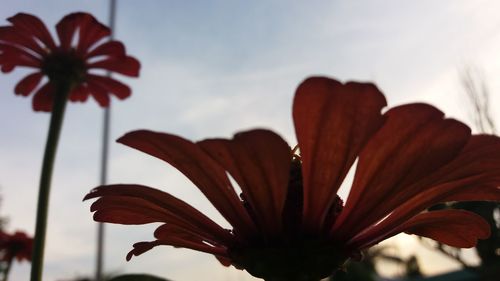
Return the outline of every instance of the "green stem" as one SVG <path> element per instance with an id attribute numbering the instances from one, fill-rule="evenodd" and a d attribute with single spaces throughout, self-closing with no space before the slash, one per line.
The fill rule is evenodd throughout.
<path id="1" fill-rule="evenodd" d="M 56 89 L 50 122 L 48 134 L 43 160 L 40 181 L 38 199 L 36 223 L 32 261 L 31 276 L 31 281 L 41 281 L 42 277 L 44 252 L 49 202 L 50 187 L 52 174 L 56 152 L 64 115 L 68 95 L 71 90 L 71 84 L 62 82 L 56 83 Z"/>
<path id="2" fill-rule="evenodd" d="M 8 280 L 8 276 L 10 271 L 13 259 L 12 257 L 8 262 L 6 268 L 5 268 L 3 277 L 2 281 L 6 281 Z"/>

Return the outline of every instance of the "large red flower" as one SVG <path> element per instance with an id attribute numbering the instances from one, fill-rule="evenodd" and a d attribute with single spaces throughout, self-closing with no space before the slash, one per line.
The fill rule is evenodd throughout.
<path id="1" fill-rule="evenodd" d="M 92 95 L 101 106 L 108 107 L 110 100 L 110 93 L 121 99 L 127 98 L 131 93 L 130 89 L 127 85 L 106 76 L 91 73 L 90 70 L 97 69 L 106 70 L 129 76 L 138 77 L 140 65 L 135 58 L 126 55 L 124 45 L 117 41 L 103 41 L 112 34 L 110 29 L 96 20 L 92 15 L 80 12 L 67 15 L 55 26 L 59 40 L 59 45 L 55 42 L 46 27 L 40 19 L 32 15 L 20 13 L 7 20 L 13 25 L 0 27 L 0 65 L 2 72 L 9 72 L 18 66 L 35 68 L 37 70 L 23 78 L 14 88 L 17 95 L 28 96 L 34 92 L 33 107 L 35 111 L 51 111 L 54 97 L 55 84 L 61 80 L 70 80 L 72 89 L 68 100 L 82 102 L 87 100 Z M 42 81 L 44 77 L 48 78 L 46 82 Z"/>
<path id="2" fill-rule="evenodd" d="M 11 262 L 14 258 L 18 261 L 31 261 L 32 252 L 33 244 L 33 239 L 23 232 L 15 232 L 14 234 L 10 234 L 0 231 L 0 260 L 2 261 Z"/>
<path id="3" fill-rule="evenodd" d="M 500 200 L 500 138 L 489 135 L 471 135 L 469 127 L 455 120 L 444 118 L 443 113 L 428 104 L 406 104 L 381 112 L 387 104 L 383 94 L 372 84 L 350 82 L 345 84 L 326 78 L 316 77 L 307 79 L 299 87 L 294 98 L 293 113 L 300 156 L 294 155 L 286 142 L 274 132 L 266 130 L 252 130 L 236 134 L 233 139 L 209 139 L 194 143 L 174 135 L 142 130 L 128 133 L 117 141 L 170 163 L 192 181 L 232 226 L 231 230 L 224 229 L 190 205 L 164 192 L 146 186 L 123 184 L 96 187 L 84 199 L 99 198 L 91 206 L 96 221 L 123 224 L 163 223 L 154 232 L 155 241 L 137 243 L 127 257 L 141 254 L 158 245 L 168 245 L 193 249 L 215 255 L 223 264 L 245 269 L 254 276 L 270 280 L 317 280 L 331 274 L 348 259 L 358 257 L 360 251 L 401 232 L 425 236 L 454 247 L 473 247 L 479 239 L 489 237 L 489 225 L 476 214 L 461 210 L 425 211 L 429 207 L 440 202 L 474 200 Z M 350 193 L 344 206 L 337 193 L 348 172 L 357 160 L 356 170 Z M 233 178 L 242 192 L 238 195 L 228 174 Z"/>

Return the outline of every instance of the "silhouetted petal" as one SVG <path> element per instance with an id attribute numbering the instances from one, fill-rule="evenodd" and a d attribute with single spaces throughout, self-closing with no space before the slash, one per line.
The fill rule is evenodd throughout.
<path id="1" fill-rule="evenodd" d="M 19 95 L 27 96 L 31 94 L 36 87 L 38 86 L 40 82 L 43 77 L 43 73 L 39 72 L 35 72 L 35 73 L 30 74 L 22 79 L 16 86 L 15 89 L 15 93 Z"/>
<path id="2" fill-rule="evenodd" d="M 452 160 L 458 155 L 467 142 L 470 136 L 470 129 L 460 122 L 449 119 L 443 119 L 444 114 L 435 108 L 425 104 L 410 104 L 391 109 L 385 115 L 387 119 L 383 126 L 370 140 L 360 155 L 352 188 L 343 211 L 339 218 L 333 231 L 339 235 L 361 230 L 383 218 L 399 205 L 423 190 L 425 186 L 415 187 L 414 183 L 426 177 Z M 372 211 L 368 213 L 362 211 L 367 209 Z"/>
<path id="3" fill-rule="evenodd" d="M 304 223 L 313 230 L 318 230 L 326 216 L 326 212 L 333 203 L 336 197 L 336 193 L 358 154 L 370 137 L 382 125 L 383 119 L 380 111 L 386 104 L 385 98 L 373 84 L 353 83 L 342 84 L 334 80 L 320 77 L 306 79 L 298 88 L 294 99 L 293 114 L 297 137 L 300 149 L 304 182 Z"/>
<path id="4" fill-rule="evenodd" d="M 231 184 L 223 168 L 196 144 L 177 136 L 149 131 L 142 130 L 129 133 L 117 140 L 119 142 L 159 158 L 167 162 L 176 168 L 190 179 L 210 201 L 216 208 L 228 221 L 232 226 L 244 235 L 254 233 L 255 227 L 250 217 L 245 209 L 242 205 L 235 191 L 231 188 Z"/>

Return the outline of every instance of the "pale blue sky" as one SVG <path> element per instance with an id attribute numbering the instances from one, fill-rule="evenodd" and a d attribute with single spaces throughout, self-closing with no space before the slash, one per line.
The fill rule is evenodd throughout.
<path id="1" fill-rule="evenodd" d="M 131 130 L 142 128 L 171 132 L 193 139 L 220 136 L 228 137 L 237 131 L 254 127 L 272 128 L 294 144 L 290 107 L 295 88 L 307 75 L 320 74 L 347 80 L 373 80 L 387 96 L 390 105 L 416 101 L 429 101 L 452 116 L 468 122 L 467 104 L 459 85 L 457 70 L 465 65 L 473 64 L 483 68 L 493 93 L 500 93 L 500 19 L 497 14 L 500 4 L 495 0 L 402 1 L 398 0 L 376 1 L 202 1 L 144 1 L 120 0 L 118 4 L 116 37 L 125 43 L 129 52 L 141 60 L 142 70 L 140 79 L 122 79 L 133 88 L 133 97 L 123 102 L 113 101 L 112 134 L 113 140 Z M 46 261 L 45 280 L 55 280 L 93 273 L 95 225 L 88 210 L 89 204 L 81 202 L 82 196 L 98 183 L 101 119 L 101 110 L 94 101 L 83 104 L 71 104 L 68 108 L 55 169 L 52 193 Z M 13 95 L 14 84 L 27 72 L 20 69 L 9 75 L 0 75 L 0 183 L 3 199 L 0 212 L 11 219 L 8 230 L 23 229 L 33 233 L 38 177 L 49 114 L 31 112 L 31 100 Z M 124 257 L 134 242 L 152 239 L 152 227 L 109 226 L 106 268 L 112 271 L 149 272 L 179 281 L 195 280 L 201 276 L 211 276 L 211 280 L 252 280 L 248 274 L 223 268 L 214 258 L 200 253 L 166 247 L 156 249 L 126 264 Z M 114 183 L 140 183 L 167 190 L 222 221 L 196 189 L 176 171 L 162 162 L 112 142 L 109 182 Z M 108 1 L 4 0 L 0 12 L 0 24 L 8 24 L 4 19 L 21 11 L 35 14 L 44 20 L 52 32 L 57 21 L 70 11 L 89 11 L 103 22 L 107 22 Z M 425 259 L 436 259 L 427 263 L 425 269 L 430 273 L 445 270 L 451 265 L 433 255 L 424 252 Z M 29 266 L 16 264 L 12 272 L 12 280 L 27 280 Z M 406 238 L 397 238 L 407 245 L 415 245 Z"/>

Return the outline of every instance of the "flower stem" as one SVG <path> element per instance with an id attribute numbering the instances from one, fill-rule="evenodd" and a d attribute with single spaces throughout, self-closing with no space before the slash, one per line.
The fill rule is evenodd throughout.
<path id="1" fill-rule="evenodd" d="M 41 281 L 42 277 L 44 252 L 47 224 L 50 188 L 52 174 L 56 152 L 68 96 L 71 89 L 71 83 L 65 82 L 55 83 L 55 92 L 52 111 L 49 128 L 47 140 L 45 148 L 40 179 L 36 221 L 31 273 L 31 281 Z"/>
<path id="2" fill-rule="evenodd" d="M 3 277 L 2 281 L 6 281 L 8 280 L 8 276 L 12 265 L 13 259 L 14 258 L 12 258 L 7 261 L 7 265 L 5 269 L 4 268 Z"/>

